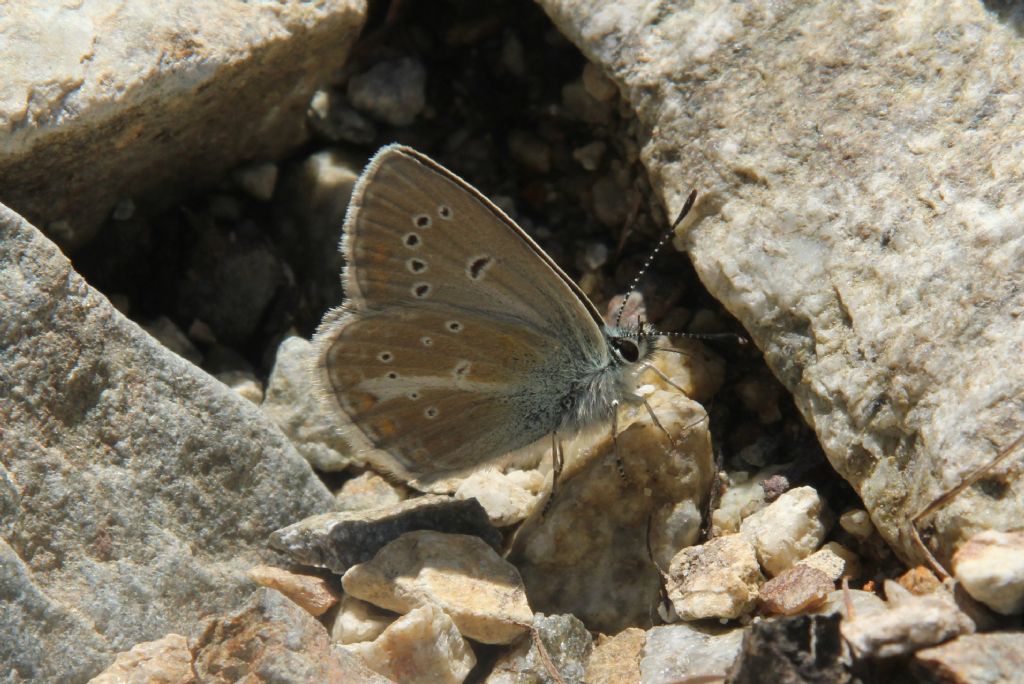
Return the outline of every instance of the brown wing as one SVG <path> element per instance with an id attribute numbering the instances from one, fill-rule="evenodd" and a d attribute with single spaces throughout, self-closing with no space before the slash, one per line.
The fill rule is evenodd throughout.
<path id="1" fill-rule="evenodd" d="M 498 322 L 471 314 L 407 308 L 375 313 L 346 312 L 324 323 L 330 341 L 320 345 L 320 377 L 329 402 L 349 419 L 358 432 L 348 431 L 348 436 L 368 459 L 383 469 L 424 482 L 473 471 L 480 466 L 500 462 L 502 456 L 549 434 L 556 419 L 557 405 L 550 406 L 545 421 L 542 409 L 535 420 L 524 420 L 523 402 L 543 403 L 543 396 L 535 399 L 519 384 L 544 362 L 544 336 L 515 324 Z"/>
<path id="2" fill-rule="evenodd" d="M 427 481 L 499 461 L 504 454 L 544 436 L 555 427 L 563 388 L 558 387 L 559 369 L 584 359 L 598 365 L 608 356 L 596 310 L 571 281 L 521 229 L 471 186 L 422 155 L 403 147 L 392 146 L 379 151 L 357 183 L 346 221 L 342 247 L 348 263 L 344 277 L 347 299 L 345 309 L 325 319 L 317 335 L 320 380 L 331 402 L 357 429 L 348 433 L 379 466 Z"/>

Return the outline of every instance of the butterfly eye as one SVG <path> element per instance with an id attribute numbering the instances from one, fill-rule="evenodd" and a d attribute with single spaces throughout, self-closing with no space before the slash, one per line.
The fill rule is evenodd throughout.
<path id="1" fill-rule="evenodd" d="M 622 359 L 630 363 L 638 362 L 640 355 L 640 350 L 637 344 L 630 339 L 622 338 L 612 338 L 610 342 L 613 347 L 618 353 Z"/>

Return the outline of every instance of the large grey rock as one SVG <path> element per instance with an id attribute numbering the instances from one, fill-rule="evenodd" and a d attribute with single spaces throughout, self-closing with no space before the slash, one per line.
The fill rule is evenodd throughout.
<path id="1" fill-rule="evenodd" d="M 540 0 L 559 28 L 618 83 L 647 134 L 641 157 L 672 215 L 693 187 L 703 196 L 682 238 L 706 287 L 742 321 L 817 433 L 832 464 L 859 492 L 881 534 L 907 560 L 922 561 L 922 554 L 910 541 L 910 519 L 929 502 L 1024 431 L 1024 365 L 1019 362 L 1024 329 L 1024 234 L 1024 165 L 1021 161 L 1024 44 L 1018 32 L 975 0 L 935 3 L 924 0 L 891 4 L 702 0 L 654 12 L 644 0 Z M 1024 478 L 1011 478 L 996 497 L 979 488 L 965 492 L 933 518 L 937 557 L 946 562 L 959 543 L 981 529 L 1011 529 L 1024 515 Z"/>
<path id="2" fill-rule="evenodd" d="M 225 170 L 245 160 L 277 158 L 306 139 L 305 112 L 312 94 L 344 61 L 365 19 L 366 0 L 283 0 L 271 3 L 206 0 L 89 0 L 73 3 L 9 3 L 0 19 L 0 198 L 67 246 L 84 242 L 120 199 L 135 198 L 135 205 L 168 204 L 192 185 L 208 185 L 221 179 Z"/>
<path id="3" fill-rule="evenodd" d="M 232 608 L 252 590 L 244 571 L 255 563 L 281 561 L 266 545 L 272 530 L 332 506 L 332 497 L 287 440 L 256 407 L 152 339 L 76 275 L 56 246 L 15 213 L 0 205 L 0 597 L 0 662 L 24 679 L 83 681 L 103 669 L 119 651 L 172 632 L 188 634 L 202 616 Z"/>

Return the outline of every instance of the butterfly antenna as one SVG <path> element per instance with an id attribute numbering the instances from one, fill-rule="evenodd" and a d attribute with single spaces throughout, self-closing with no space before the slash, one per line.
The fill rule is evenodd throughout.
<path id="1" fill-rule="evenodd" d="M 619 324 L 629 298 L 636 289 L 640 280 L 652 263 L 655 257 L 664 245 L 674 233 L 675 229 L 689 213 L 695 203 L 697 191 L 693 190 L 688 197 L 682 209 L 677 217 L 670 227 L 663 235 L 643 264 L 641 268 L 633 280 L 627 292 L 620 305 L 615 318 L 615 327 L 619 326 Z"/>

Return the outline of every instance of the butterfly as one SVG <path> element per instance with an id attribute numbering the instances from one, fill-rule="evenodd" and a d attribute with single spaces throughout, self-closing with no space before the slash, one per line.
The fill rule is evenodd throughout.
<path id="1" fill-rule="evenodd" d="M 407 146 L 389 145 L 377 152 L 357 181 L 346 216 L 341 244 L 346 263 L 342 277 L 347 300 L 327 314 L 314 337 L 317 381 L 329 405 L 343 418 L 343 434 L 367 462 L 424 490 L 443 480 L 466 475 L 482 467 L 507 463 L 526 447 L 550 436 L 559 460 L 558 437 L 610 421 L 614 437 L 618 406 L 645 403 L 637 391 L 639 373 L 649 367 L 657 332 L 648 326 L 608 325 L 574 281 L 508 216 L 472 186 L 436 162 Z M 694 204 L 693 192 L 681 217 Z"/>

